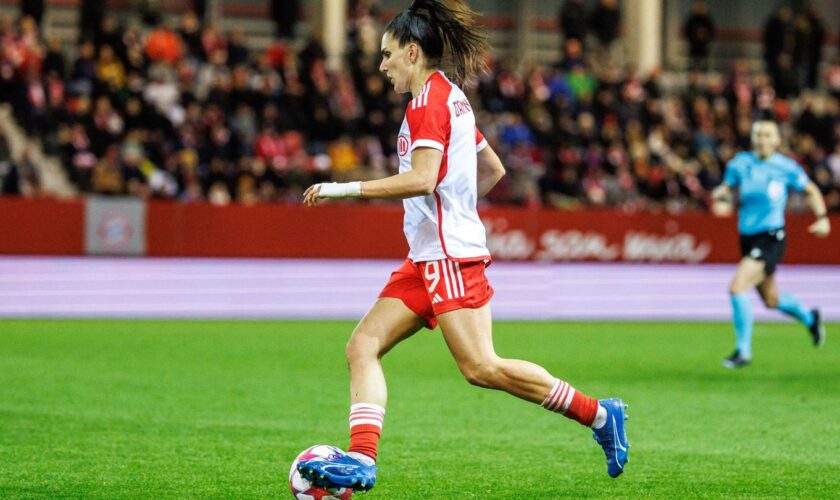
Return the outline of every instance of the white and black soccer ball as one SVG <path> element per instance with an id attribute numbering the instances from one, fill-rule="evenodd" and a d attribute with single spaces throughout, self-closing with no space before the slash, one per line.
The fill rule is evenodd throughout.
<path id="1" fill-rule="evenodd" d="M 292 464 L 289 474 L 289 482 L 292 493 L 297 500 L 349 500 L 352 496 L 353 490 L 349 488 L 325 488 L 313 485 L 310 481 L 301 476 L 297 467 L 299 462 L 312 459 L 320 458 L 327 459 L 336 455 L 343 455 L 346 453 L 337 447 L 326 445 L 315 445 L 301 452 L 296 458 Z"/>

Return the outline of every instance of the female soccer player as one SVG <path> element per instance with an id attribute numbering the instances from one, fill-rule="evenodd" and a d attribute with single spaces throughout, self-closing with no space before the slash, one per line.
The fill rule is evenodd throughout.
<path id="1" fill-rule="evenodd" d="M 762 120 L 754 123 L 751 134 L 753 152 L 739 152 L 727 165 L 722 184 L 713 190 L 712 197 L 717 203 L 729 204 L 734 190 L 738 189 L 740 246 L 742 256 L 730 286 L 730 292 L 736 341 L 735 351 L 721 362 L 725 368 L 738 368 L 750 364 L 752 357 L 751 345 L 753 325 L 753 316 L 748 296 L 749 290 L 756 288 L 765 305 L 795 318 L 807 327 L 814 345 L 818 347 L 825 341 L 825 332 L 818 309 L 807 309 L 791 294 L 780 294 L 774 277 L 776 266 L 782 259 L 785 249 L 784 212 L 789 188 L 804 192 L 817 220 L 809 226 L 809 231 L 820 237 L 826 237 L 831 230 L 824 200 L 818 188 L 795 161 L 777 152 L 781 140 L 778 126 L 774 121 Z"/>
<path id="2" fill-rule="evenodd" d="M 485 230 L 476 211 L 477 198 L 487 193 L 505 173 L 500 161 L 477 128 L 472 108 L 459 86 L 480 71 L 479 55 L 488 47 L 485 32 L 473 24 L 474 13 L 462 3 L 417 0 L 388 24 L 381 42 L 381 69 L 398 93 L 412 93 L 398 138 L 399 174 L 383 179 L 362 182 L 317 184 L 306 189 L 303 202 L 312 207 L 322 198 L 401 198 L 405 207 L 404 232 L 410 247 L 408 258 L 391 276 L 376 302 L 355 328 L 347 346 L 351 390 L 349 454 L 336 460 L 300 462 L 300 473 L 321 486 L 342 486 L 364 491 L 374 486 L 376 456 L 387 401 L 386 384 L 380 360 L 393 347 L 425 326 L 431 329 L 439 324 L 445 341 L 462 374 L 472 385 L 501 390 L 594 428 L 594 436 L 605 451 L 609 476 L 618 477 L 627 461 L 628 444 L 624 430 L 626 405 L 619 399 L 594 400 L 531 362 L 500 358 L 493 349 L 490 300 L 493 293 L 484 272 L 491 259 L 485 244 Z M 454 72 L 447 76 L 441 69 L 443 61 L 451 61 Z"/>

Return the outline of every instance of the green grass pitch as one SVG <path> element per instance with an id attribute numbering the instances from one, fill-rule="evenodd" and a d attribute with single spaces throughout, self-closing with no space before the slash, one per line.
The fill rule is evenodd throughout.
<path id="1" fill-rule="evenodd" d="M 438 332 L 424 331 L 399 346 L 384 359 L 390 397 L 381 446 L 378 485 L 362 499 L 420 498 L 752 498 L 759 497 L 836 498 L 840 493 L 840 345 L 838 325 L 830 325 L 827 345 L 815 351 L 801 327 L 791 323 L 757 325 L 753 366 L 733 373 L 718 366 L 732 345 L 728 323 L 595 323 L 499 322 L 495 324 L 496 349 L 503 356 L 534 360 L 593 397 L 621 396 L 629 403 L 628 433 L 632 448 L 625 474 L 614 481 L 607 476 L 602 453 L 586 428 L 502 393 L 475 388 L 462 380 Z M 298 451 L 319 442 L 346 448 L 348 390 L 343 348 L 353 322 L 153 321 L 114 321 L 0 320 L 0 498 L 34 497 L 153 498 L 290 498 L 286 474 Z"/>

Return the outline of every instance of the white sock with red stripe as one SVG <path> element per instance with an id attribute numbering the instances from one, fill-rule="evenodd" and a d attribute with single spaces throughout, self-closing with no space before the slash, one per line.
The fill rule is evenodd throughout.
<path id="1" fill-rule="evenodd" d="M 602 427 L 606 419 L 606 410 L 602 408 L 596 399 L 589 397 L 578 391 L 565 381 L 556 378 L 555 383 L 543 402 L 542 406 L 551 411 L 561 414 L 586 426 L 597 428 Z"/>
<path id="2" fill-rule="evenodd" d="M 350 430 L 350 445 L 348 451 L 349 455 L 369 465 L 376 461 L 378 442 L 380 438 L 384 419 L 385 409 L 379 405 L 368 403 L 358 403 L 351 405 L 349 418 Z"/>

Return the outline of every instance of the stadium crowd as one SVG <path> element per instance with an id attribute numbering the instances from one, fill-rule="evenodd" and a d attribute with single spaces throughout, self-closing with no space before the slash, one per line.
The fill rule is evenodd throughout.
<path id="1" fill-rule="evenodd" d="M 259 54 L 250 52 L 240 29 L 225 33 L 187 12 L 176 25 L 123 26 L 107 15 L 96 32 L 73 47 L 63 47 L 59 38 L 43 39 L 37 23 L 30 17 L 0 20 L 0 101 L 7 101 L 29 135 L 41 137 L 45 152 L 58 156 L 69 177 L 81 193 L 118 194 L 215 203 L 300 202 L 302 190 L 314 181 L 371 179 L 393 173 L 397 165 L 396 136 L 407 99 L 392 92 L 378 71 L 380 27 L 375 9 L 360 5 L 351 12 L 349 53 L 345 70 L 328 71 L 324 49 L 318 40 L 277 42 Z M 794 78 L 773 78 L 739 61 L 726 74 L 691 72 L 687 84 L 665 90 L 658 72 L 642 76 L 615 64 L 599 64 L 615 37 L 618 18 L 611 29 L 594 28 L 589 45 L 573 36 L 564 37 L 561 59 L 552 65 L 522 64 L 488 55 L 489 71 L 470 92 L 481 130 L 502 157 L 509 174 L 489 196 L 489 203 L 565 208 L 598 207 L 675 212 L 706 208 L 710 190 L 720 182 L 725 163 L 740 149 L 748 148 L 751 122 L 759 116 L 778 118 L 789 139 L 790 154 L 799 160 L 822 190 L 831 211 L 840 211 L 840 64 L 829 64 L 821 91 L 813 92 Z M 23 164 L 3 178 L 3 194 L 18 193 L 17 179 L 38 180 Z M 4 148 L 0 143 L 0 164 L 4 163 Z"/>

